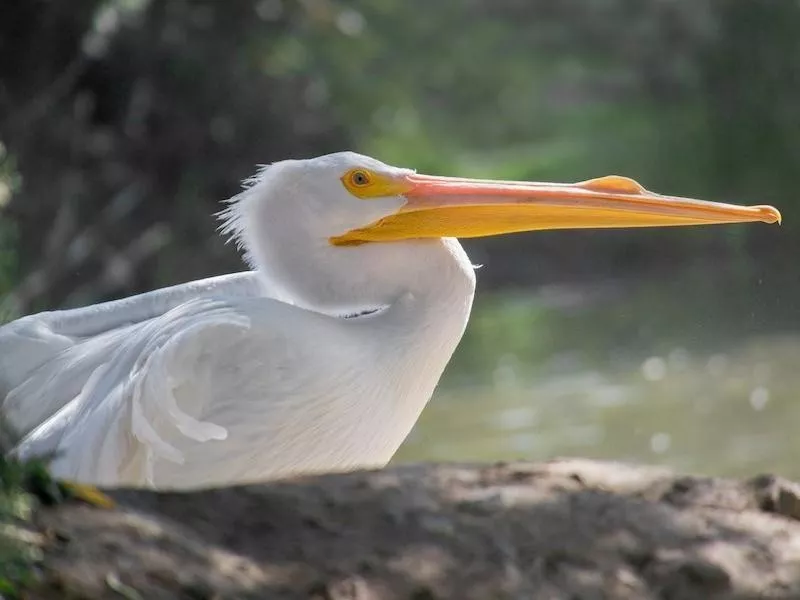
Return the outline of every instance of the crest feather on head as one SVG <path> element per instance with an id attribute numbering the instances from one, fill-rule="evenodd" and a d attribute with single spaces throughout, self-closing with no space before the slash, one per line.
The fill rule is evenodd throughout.
<path id="1" fill-rule="evenodd" d="M 217 229 L 222 236 L 226 238 L 226 243 L 234 242 L 239 251 L 244 250 L 243 260 L 252 267 L 254 266 L 254 258 L 244 237 L 246 229 L 246 214 L 245 207 L 247 202 L 253 194 L 253 188 L 265 179 L 265 175 L 272 165 L 259 165 L 256 174 L 242 181 L 242 191 L 223 202 L 228 206 L 213 215 L 222 222 Z"/>

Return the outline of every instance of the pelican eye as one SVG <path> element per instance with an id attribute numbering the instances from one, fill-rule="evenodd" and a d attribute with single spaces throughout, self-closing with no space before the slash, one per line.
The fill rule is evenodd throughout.
<path id="1" fill-rule="evenodd" d="M 340 180 L 346 189 L 355 197 L 361 199 L 372 199 L 395 196 L 402 194 L 408 189 L 408 184 L 392 176 L 364 168 L 354 168 L 343 174 Z"/>
<path id="2" fill-rule="evenodd" d="M 369 173 L 363 170 L 355 170 L 350 173 L 349 177 L 350 183 L 354 186 L 359 188 L 368 186 L 372 181 L 371 177 Z"/>

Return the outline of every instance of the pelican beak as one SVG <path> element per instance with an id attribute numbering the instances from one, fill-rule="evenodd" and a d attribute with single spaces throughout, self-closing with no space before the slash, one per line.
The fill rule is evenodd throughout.
<path id="1" fill-rule="evenodd" d="M 772 206 L 742 206 L 661 195 L 648 191 L 634 180 L 618 176 L 608 176 L 573 184 L 484 180 L 411 174 L 402 176 L 396 183 L 396 188 L 407 200 L 400 210 L 365 227 L 352 230 L 331 240 L 335 244 L 342 245 L 421 238 L 450 237 L 470 238 L 534 230 L 676 226 L 750 222 L 781 223 L 781 214 Z"/>

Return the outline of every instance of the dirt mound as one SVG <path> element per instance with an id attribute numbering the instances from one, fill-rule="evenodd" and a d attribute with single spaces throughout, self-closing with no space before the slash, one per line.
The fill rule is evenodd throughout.
<path id="1" fill-rule="evenodd" d="M 119 509 L 103 510 L 71 502 L 36 512 L 34 532 L 45 557 L 30 598 L 253 599 L 385 600 L 594 599 L 800 599 L 800 501 L 794 484 L 767 475 L 747 481 L 678 476 L 664 470 L 582 460 L 560 460 L 542 464 L 518 463 L 487 466 L 455 465 L 418 465 L 192 493 L 158 493 L 124 490 L 112 491 Z"/>

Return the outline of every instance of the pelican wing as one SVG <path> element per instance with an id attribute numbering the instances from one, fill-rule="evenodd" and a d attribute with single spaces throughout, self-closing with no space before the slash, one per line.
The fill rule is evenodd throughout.
<path id="1" fill-rule="evenodd" d="M 184 458 L 171 441 L 183 437 L 199 442 L 226 438 L 225 428 L 194 418 L 204 412 L 209 395 L 196 393 L 187 405 L 179 406 L 175 391 L 189 381 L 198 384 L 204 356 L 218 342 L 229 345 L 249 331 L 249 319 L 237 309 L 235 299 L 195 298 L 144 322 L 111 330 L 73 345 L 55 359 L 60 366 L 77 374 L 66 380 L 70 387 L 61 389 L 65 380 L 59 376 L 60 370 L 51 364 L 40 378 L 33 377 L 11 392 L 9 400 L 14 401 L 17 393 L 24 396 L 23 401 L 47 402 L 47 394 L 59 395 L 62 406 L 24 437 L 16 451 L 23 456 L 54 454 L 53 470 L 57 475 L 100 484 L 152 482 L 152 467 L 159 459 L 181 464 Z"/>
<path id="2" fill-rule="evenodd" d="M 265 294 L 254 272 L 243 272 L 196 281 L 159 290 L 124 299 L 72 310 L 45 312 L 24 317 L 0 328 L 0 404 L 2 411 L 15 433 L 25 436 L 78 396 L 93 374 L 113 357 L 121 343 L 141 333 L 142 326 L 194 298 L 213 297 L 252 297 Z"/>

